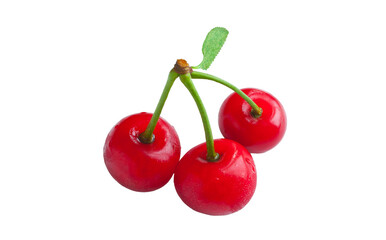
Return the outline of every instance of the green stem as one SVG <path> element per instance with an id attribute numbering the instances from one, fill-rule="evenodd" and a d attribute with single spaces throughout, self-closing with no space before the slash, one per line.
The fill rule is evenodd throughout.
<path id="1" fill-rule="evenodd" d="M 154 141 L 154 137 L 153 132 L 160 116 L 163 107 L 170 91 L 172 86 L 179 75 L 173 70 L 170 71 L 170 72 L 165 86 L 156 108 L 150 121 L 146 129 L 143 133 L 140 134 L 139 139 L 142 143 L 151 143 Z"/>
<path id="2" fill-rule="evenodd" d="M 199 110 L 202 120 L 204 127 L 206 140 L 207 150 L 207 160 L 210 161 L 214 161 L 218 160 L 219 156 L 215 151 L 214 146 L 214 144 L 212 132 L 210 125 L 209 119 L 206 112 L 205 108 L 199 95 L 191 79 L 191 75 L 188 73 L 187 74 L 183 74 L 179 76 L 181 81 L 189 91 L 194 99 Z"/>
<path id="3" fill-rule="evenodd" d="M 215 76 L 205 73 L 194 71 L 190 74 L 193 79 L 205 79 L 214 81 L 223 85 L 231 89 L 243 98 L 252 108 L 251 115 L 256 118 L 260 117 L 262 114 L 262 108 L 258 107 L 246 94 L 236 87 L 228 82 Z"/>

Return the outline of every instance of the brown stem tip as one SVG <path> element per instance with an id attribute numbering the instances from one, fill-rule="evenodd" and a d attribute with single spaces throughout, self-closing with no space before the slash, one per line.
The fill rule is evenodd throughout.
<path id="1" fill-rule="evenodd" d="M 174 71 L 177 73 L 182 75 L 183 74 L 192 73 L 193 71 L 191 67 L 189 65 L 186 60 L 182 59 L 178 59 L 174 67 Z"/>

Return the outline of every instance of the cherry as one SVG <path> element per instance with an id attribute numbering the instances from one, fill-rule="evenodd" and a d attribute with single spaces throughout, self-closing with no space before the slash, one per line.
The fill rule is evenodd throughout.
<path id="1" fill-rule="evenodd" d="M 202 46 L 203 59 L 198 66 L 192 67 L 183 59 L 178 59 L 174 67 L 170 72 L 154 113 L 139 113 L 124 118 L 113 127 L 107 136 L 104 147 L 104 160 L 109 172 L 115 180 L 128 189 L 141 192 L 152 191 L 162 187 L 169 181 L 174 173 L 174 184 L 178 195 L 187 206 L 198 212 L 210 215 L 226 215 L 239 211 L 251 200 L 256 188 L 256 174 L 254 162 L 250 152 L 258 153 L 267 151 L 279 143 L 283 136 L 286 129 L 286 116 L 283 108 L 279 101 L 268 93 L 257 89 L 245 89 L 241 90 L 228 82 L 210 74 L 197 72 L 195 69 L 207 70 L 221 49 L 229 33 L 225 28 L 217 27 L 209 32 Z M 199 111 L 204 128 L 206 141 L 188 151 L 180 161 L 181 145 L 177 134 L 172 126 L 160 117 L 161 112 L 172 86 L 178 77 L 191 95 L 195 102 Z M 235 92 L 226 99 L 220 109 L 219 118 L 220 129 L 225 138 L 214 140 L 207 112 L 192 80 L 193 79 L 205 79 L 214 81 L 231 89 Z M 152 67 L 149 60 L 146 64 Z"/>
<path id="2" fill-rule="evenodd" d="M 279 143 L 283 137 L 285 132 L 287 123 L 286 116 L 284 109 L 280 102 L 273 95 L 261 90 L 252 88 L 240 89 L 262 109 L 261 117 L 252 110 L 251 105 L 236 93 L 231 94 L 223 103 L 220 109 L 219 116 L 219 127 L 224 137 L 238 142 L 247 148 L 252 153 L 262 153 L 271 149 Z"/>
<path id="3" fill-rule="evenodd" d="M 251 154 L 241 145 L 234 141 L 226 139 L 215 139 L 214 144 L 216 151 L 219 155 L 218 159 L 214 161 L 207 161 L 207 148 L 205 142 L 193 148 L 186 153 L 178 164 L 175 171 L 174 180 L 175 188 L 179 196 L 186 205 L 196 211 L 210 215 L 224 215 L 233 213 L 243 208 L 249 202 L 253 195 L 256 187 L 256 177 L 255 166 Z"/>
<path id="4" fill-rule="evenodd" d="M 142 143 L 140 139 L 140 134 L 144 132 L 148 124 L 152 117 L 151 113 L 139 113 L 124 118 L 113 127 L 107 137 L 104 147 L 104 158 L 107 169 L 115 180 L 125 187 L 132 190 L 142 192 L 152 191 L 162 187 L 169 181 L 179 160 L 181 149 L 179 138 L 174 128 L 167 122 L 163 119 L 159 118 L 154 130 L 152 142 L 148 143 Z"/>

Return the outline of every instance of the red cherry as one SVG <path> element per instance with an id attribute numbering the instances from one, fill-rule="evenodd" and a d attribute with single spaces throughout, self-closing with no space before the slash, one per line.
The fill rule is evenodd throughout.
<path id="1" fill-rule="evenodd" d="M 219 159 L 213 163 L 206 160 L 206 144 L 203 143 L 193 148 L 187 152 L 178 164 L 175 171 L 174 182 L 177 193 L 184 203 L 194 210 L 203 213 L 211 215 L 226 215 L 237 211 L 243 208 L 249 201 L 253 195 L 256 187 L 256 177 L 255 166 L 251 154 L 240 144 L 231 140 L 225 139 L 214 140 L 215 151 L 219 154 Z"/>
<path id="2" fill-rule="evenodd" d="M 112 177 L 122 185 L 132 190 L 143 192 L 152 191 L 162 187 L 169 181 L 179 160 L 181 150 L 179 138 L 174 128 L 167 122 L 160 117 L 158 121 L 153 133 L 155 138 L 153 142 L 148 144 L 142 143 L 138 138 L 140 133 L 144 132 L 152 116 L 150 113 L 139 113 L 127 117 L 118 122 L 108 135 L 104 147 L 104 157 L 106 166 Z"/>
<path id="3" fill-rule="evenodd" d="M 285 132 L 287 123 L 286 116 L 283 106 L 281 104 L 275 97 L 268 93 L 258 89 L 248 88 L 241 90 L 247 95 L 263 110 L 261 117 L 256 118 L 251 115 L 251 106 L 236 93 L 231 94 L 223 103 L 220 109 L 219 116 L 219 127 L 224 137 L 238 142 L 247 148 L 252 153 L 262 153 L 268 151 L 279 143 L 283 137 Z"/>

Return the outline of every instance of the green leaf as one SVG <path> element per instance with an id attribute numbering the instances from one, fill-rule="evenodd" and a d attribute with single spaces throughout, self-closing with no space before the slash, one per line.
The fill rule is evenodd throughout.
<path id="1" fill-rule="evenodd" d="M 216 27 L 211 30 L 207 35 L 202 47 L 203 59 L 201 63 L 196 67 L 193 68 L 200 68 L 204 70 L 207 70 L 210 66 L 220 51 L 225 42 L 228 35 L 228 30 L 222 27 Z"/>

